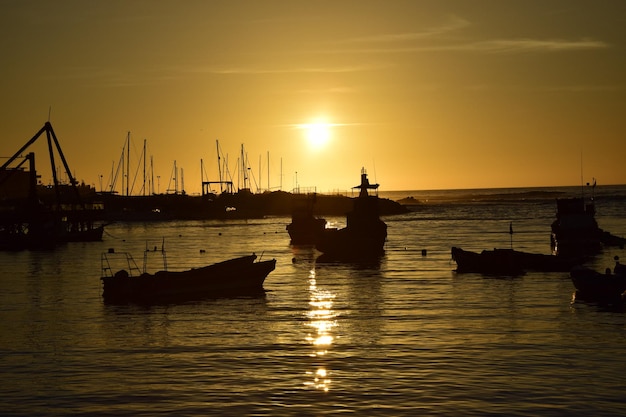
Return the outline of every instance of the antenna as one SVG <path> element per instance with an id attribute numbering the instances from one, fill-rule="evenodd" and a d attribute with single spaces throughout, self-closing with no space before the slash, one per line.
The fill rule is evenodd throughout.
<path id="1" fill-rule="evenodd" d="M 48 118 L 48 122 L 52 121 L 51 120 L 51 106 L 49 106 Z"/>

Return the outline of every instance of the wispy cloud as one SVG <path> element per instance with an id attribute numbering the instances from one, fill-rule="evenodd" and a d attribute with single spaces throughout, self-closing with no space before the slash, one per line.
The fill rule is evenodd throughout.
<path id="1" fill-rule="evenodd" d="M 500 91 L 505 91 L 516 92 L 532 90 L 538 92 L 559 92 L 582 93 L 588 93 L 599 92 L 603 93 L 610 92 L 618 92 L 620 93 L 626 91 L 626 84 L 575 84 L 569 85 L 565 84 L 561 85 L 536 85 L 530 86 L 526 84 L 500 84 L 496 85 L 492 84 L 474 84 L 463 87 L 468 91 L 486 91 L 496 89 Z"/>
<path id="2" fill-rule="evenodd" d="M 473 50 L 481 52 L 503 53 L 512 52 L 540 52 L 584 50 L 603 49 L 609 48 L 610 45 L 605 42 L 590 39 L 574 40 L 568 40 L 554 39 L 550 40 L 532 39 L 501 39 L 499 40 L 493 40 L 470 43 L 463 45 L 458 45 L 459 49 L 464 50 Z"/>
<path id="3" fill-rule="evenodd" d="M 626 91 L 626 84 L 602 85 L 603 84 L 596 85 L 587 84 L 583 85 L 574 85 L 552 86 L 543 89 L 547 91 L 570 92 L 576 93 L 583 92 L 622 92 Z"/>
<path id="4" fill-rule="evenodd" d="M 344 127 L 363 126 L 376 125 L 376 123 L 353 122 L 349 123 L 327 123 L 322 121 L 320 122 L 316 122 L 311 123 L 291 124 L 282 124 L 277 126 L 281 127 L 285 127 L 291 129 L 301 130 L 310 128 L 311 124 L 318 124 L 316 123 L 322 124 L 330 128 Z"/>
<path id="5" fill-rule="evenodd" d="M 446 42 L 435 44 L 426 44 L 404 46 L 372 47 L 335 49 L 331 51 L 319 51 L 319 53 L 348 54 L 392 54 L 445 51 L 454 52 L 502 53 L 543 52 L 552 52 L 609 49 L 611 45 L 605 42 L 591 39 L 573 40 L 567 40 L 551 39 L 547 40 L 526 38 L 524 39 L 502 39 L 471 42 Z"/>
<path id="6" fill-rule="evenodd" d="M 322 93 L 331 94 L 348 94 L 357 92 L 356 88 L 342 87 L 330 87 L 332 88 L 320 89 L 304 89 L 295 91 L 296 93 L 309 94 L 318 94 Z"/>
<path id="7" fill-rule="evenodd" d="M 48 74 L 45 78 L 58 80 L 60 78 L 78 80 L 86 83 L 91 82 L 100 85 L 106 85 L 110 87 L 120 87 L 149 85 L 186 78 L 192 75 L 257 75 L 313 73 L 350 73 L 376 71 L 390 67 L 390 64 L 368 64 L 348 66 L 290 67 L 284 67 L 264 68 L 253 65 L 247 66 L 206 66 L 189 64 L 189 66 L 169 66 L 138 69 L 105 68 L 101 67 L 69 67 L 60 73 Z M 343 87 L 336 87 L 326 92 L 333 93 L 348 93 L 353 91 Z"/>
<path id="8" fill-rule="evenodd" d="M 389 64 L 363 64 L 365 65 L 343 66 L 331 66 L 309 67 L 266 68 L 256 67 L 199 67 L 187 70 L 189 72 L 223 74 L 281 74 L 304 73 L 347 73 L 356 72 L 373 71 L 389 67 Z"/>
<path id="9" fill-rule="evenodd" d="M 425 29 L 421 31 L 386 34 L 382 34 L 366 36 L 338 40 L 333 43 L 338 44 L 357 44 L 366 43 L 370 44 L 375 43 L 392 43 L 407 42 L 444 35 L 448 33 L 454 32 L 469 26 L 470 22 L 464 19 L 457 17 L 452 17 L 449 21 L 441 25 Z"/>
<path id="10" fill-rule="evenodd" d="M 419 31 L 411 32 L 387 33 L 336 40 L 324 46 L 333 45 L 337 48 L 322 48 L 314 52 L 321 54 L 393 54 L 427 52 L 446 51 L 489 53 L 557 52 L 604 49 L 609 48 L 610 44 L 600 40 L 584 38 L 580 39 L 545 39 L 529 37 L 525 38 L 470 40 L 469 34 L 460 35 L 459 32 L 471 26 L 471 22 L 461 17 L 453 16 L 446 23 Z"/>

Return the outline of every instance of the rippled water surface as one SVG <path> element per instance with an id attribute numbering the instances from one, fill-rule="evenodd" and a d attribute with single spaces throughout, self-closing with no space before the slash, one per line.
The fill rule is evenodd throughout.
<path id="1" fill-rule="evenodd" d="M 385 257 L 377 265 L 316 264 L 317 251 L 309 247 L 291 248 L 285 228 L 291 219 L 282 217 L 243 221 L 201 221 L 110 224 L 103 242 L 69 244 L 51 251 L 0 252 L 0 415 L 314 415 L 350 413 L 365 415 L 624 415 L 626 316 L 622 309 L 572 301 L 574 289 L 566 273 L 530 273 L 516 278 L 455 273 L 450 254 L 451 245 L 473 250 L 506 247 L 549 254 L 549 227 L 556 209 L 553 194 L 539 194 L 458 202 L 430 202 L 405 215 L 384 218 L 389 226 Z M 100 254 L 111 247 L 132 252 L 140 264 L 145 245 L 161 245 L 164 239 L 169 269 L 184 269 L 254 252 L 264 258 L 277 258 L 277 267 L 265 281 L 266 297 L 207 300 L 183 304 L 146 307 L 104 305 L 101 298 Z M 605 189 L 605 193 L 622 197 L 597 200 L 599 226 L 621 236 L 626 235 L 625 187 Z M 623 248 L 606 249 L 591 265 L 600 269 L 613 265 L 612 256 L 626 257 Z M 162 266 L 158 257 L 148 262 L 153 271 Z M 327 218 L 332 224 L 343 225 L 345 218 Z M 508 235 L 511 221 L 516 233 Z"/>

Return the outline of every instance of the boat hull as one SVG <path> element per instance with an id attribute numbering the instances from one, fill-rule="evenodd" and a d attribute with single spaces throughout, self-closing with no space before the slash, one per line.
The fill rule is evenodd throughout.
<path id="1" fill-rule="evenodd" d="M 452 247 L 451 253 L 453 259 L 457 264 L 457 272 L 464 273 L 485 273 L 518 275 L 528 271 L 555 272 L 568 272 L 574 267 L 581 264 L 584 258 L 532 253 L 506 249 L 483 250 L 481 253 L 464 250 L 458 247 Z"/>
<path id="2" fill-rule="evenodd" d="M 160 271 L 153 274 L 142 274 L 138 276 L 130 276 L 126 270 L 119 271 L 112 276 L 102 277 L 103 287 L 103 298 L 106 303 L 153 303 L 189 300 L 230 296 L 251 295 L 263 293 L 263 284 L 269 273 L 275 269 L 276 260 L 254 262 L 256 255 L 250 255 L 229 260 L 203 267 L 180 272 Z"/>
<path id="3" fill-rule="evenodd" d="M 285 227 L 290 237 L 290 241 L 292 245 L 307 245 L 314 244 L 320 240 L 322 235 L 324 232 L 326 224 L 326 219 L 311 217 L 309 218 L 293 218 L 292 223 L 291 223 Z"/>
<path id="4" fill-rule="evenodd" d="M 352 230 L 348 228 L 338 229 L 326 229 L 319 240 L 316 244 L 316 249 L 324 254 L 319 261 L 364 260 L 369 260 L 379 258 L 384 255 L 384 246 L 386 239 L 386 224 L 380 233 L 372 233 L 368 228 L 364 231 L 360 230 Z"/>
<path id="5" fill-rule="evenodd" d="M 595 218 L 595 207 L 593 201 L 587 202 L 582 198 L 569 198 L 557 199 L 557 209 L 556 218 L 551 225 L 551 246 L 554 254 L 567 255 L 595 255 L 600 252 L 602 248 L 601 235 L 602 232 Z"/>
<path id="6" fill-rule="evenodd" d="M 623 302 L 626 297 L 626 274 L 620 273 L 611 273 L 609 268 L 604 274 L 588 268 L 574 268 L 570 273 L 571 280 L 576 290 L 576 298 L 594 301 Z"/>

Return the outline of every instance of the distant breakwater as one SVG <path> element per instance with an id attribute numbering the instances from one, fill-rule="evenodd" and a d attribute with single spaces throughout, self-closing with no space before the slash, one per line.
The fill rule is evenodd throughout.
<path id="1" fill-rule="evenodd" d="M 261 218 L 267 216 L 291 216 L 295 206 L 304 200 L 310 199 L 312 215 L 323 216 L 342 216 L 352 210 L 355 197 L 340 195 L 325 195 L 321 194 L 309 195 L 294 194 L 282 191 L 259 193 L 241 191 L 236 193 L 224 193 L 217 195 L 194 196 L 182 194 L 160 194 L 145 196 L 122 196 L 115 194 L 99 194 L 96 198 L 102 202 L 103 209 L 99 216 L 101 220 L 114 221 L 194 220 L 211 219 L 242 219 Z M 395 201 L 379 198 L 380 215 L 393 215 L 407 212 L 407 207 Z"/>

